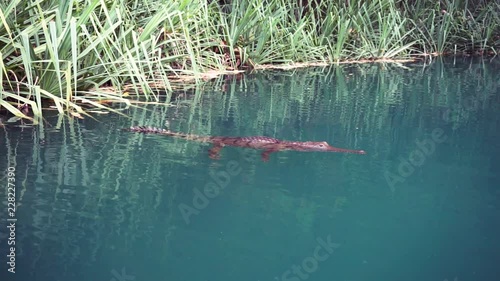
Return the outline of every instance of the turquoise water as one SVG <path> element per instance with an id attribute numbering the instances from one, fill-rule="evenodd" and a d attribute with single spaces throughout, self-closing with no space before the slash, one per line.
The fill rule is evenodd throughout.
<path id="1" fill-rule="evenodd" d="M 152 105 L 144 109 L 116 105 L 130 119 L 117 114 L 95 115 L 96 119 L 71 119 L 48 116 L 43 127 L 0 127 L 0 158 L 2 197 L 0 244 L 1 280 L 75 280 L 129 281 L 134 280 L 211 281 L 319 280 L 358 281 L 378 280 L 391 281 L 498 280 L 500 255 L 499 163 L 500 159 L 500 60 L 450 59 L 426 65 L 419 63 L 400 65 L 358 65 L 260 73 L 236 77 L 225 77 L 203 87 L 176 92 L 168 105 Z M 336 147 L 367 150 L 366 156 L 330 153 L 282 152 L 272 154 L 269 163 L 262 162 L 258 151 L 225 147 L 219 161 L 208 159 L 208 145 L 168 137 L 136 134 L 119 130 L 134 125 L 147 125 L 203 135 L 240 136 L 265 135 L 281 139 L 326 141 Z M 15 169 L 16 198 L 15 231 L 7 229 L 7 187 L 9 166 Z M 15 273 L 8 273 L 9 236 L 15 237 Z"/>

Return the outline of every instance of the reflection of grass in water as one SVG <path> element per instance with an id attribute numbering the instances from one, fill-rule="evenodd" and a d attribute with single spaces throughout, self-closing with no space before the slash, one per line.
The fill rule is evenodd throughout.
<path id="1" fill-rule="evenodd" d="M 32 245 L 26 244 L 32 254 L 32 266 L 40 267 L 55 262 L 43 257 L 55 255 L 64 258 L 67 268 L 71 268 L 72 264 L 81 263 L 82 254 L 90 262 L 94 261 L 99 251 L 110 248 L 113 243 L 116 251 L 126 252 L 127 247 L 139 239 L 148 241 L 156 247 L 164 247 L 167 253 L 170 231 L 167 231 L 161 241 L 152 241 L 152 228 L 143 226 L 156 224 L 156 214 L 161 205 L 170 207 L 168 212 L 162 211 L 165 225 L 172 224 L 177 185 L 160 186 L 160 177 L 171 174 L 174 180 L 176 175 L 164 167 L 160 158 L 151 158 L 147 167 L 142 167 L 142 178 L 133 177 L 134 160 L 136 149 L 131 143 L 140 136 L 131 135 L 126 138 L 128 145 L 123 144 L 123 135 L 118 134 L 113 130 L 93 133 L 85 130 L 79 123 L 61 117 L 57 126 L 59 132 L 45 131 L 45 144 L 41 144 L 38 132 L 33 130 L 34 143 L 31 161 L 17 161 L 15 151 L 9 152 L 9 158 L 16 162 L 19 201 L 19 212 L 24 212 L 26 205 L 22 204 L 26 189 L 31 185 L 40 187 L 33 190 L 37 197 L 30 205 L 35 238 Z M 119 233 L 124 239 L 122 244 L 118 241 L 110 241 L 108 237 L 111 237 Z M 90 248 L 81 248 L 79 243 L 80 239 L 85 239 Z M 32 161 L 35 166 L 20 167 Z M 18 247 L 21 252 L 25 250 L 22 243 Z M 14 147 L 15 143 L 7 143 L 7 147 Z M 161 188 L 150 185 L 156 182 Z M 57 241 L 58 247 L 52 246 Z M 168 227 L 161 229 L 172 229 Z"/>
<path id="2" fill-rule="evenodd" d="M 440 120 L 441 116 L 430 116 L 421 112 L 422 107 L 447 108 L 456 109 L 456 105 L 462 103 L 470 92 L 481 93 L 494 92 L 498 78 L 491 65 L 485 64 L 473 64 L 466 72 L 452 73 L 444 70 L 442 60 L 428 66 L 422 65 L 410 68 L 382 64 L 372 65 L 355 65 L 327 68 L 318 68 L 320 71 L 294 71 L 293 79 L 286 73 L 270 71 L 263 74 L 267 79 L 248 79 L 244 77 L 223 82 L 226 91 L 223 96 L 216 92 L 210 93 L 211 97 L 206 99 L 197 99 L 192 104 L 188 121 L 180 128 L 194 128 L 192 132 L 208 135 L 219 135 L 219 130 L 215 132 L 211 130 L 212 123 L 204 124 L 201 116 L 210 114 L 219 121 L 230 119 L 234 129 L 229 130 L 230 135 L 271 135 L 279 138 L 285 134 L 292 134 L 294 139 L 305 139 L 300 135 L 295 135 L 295 132 L 303 133 L 310 124 L 334 124 L 337 128 L 334 134 L 346 138 L 342 141 L 353 147 L 358 147 L 367 142 L 366 135 L 371 139 L 385 139 L 393 133 L 389 130 L 395 125 L 391 122 L 398 122 L 400 126 L 410 126 L 430 122 L 429 118 Z M 376 141 L 372 143 L 371 155 L 376 155 L 391 150 L 390 143 Z M 350 160 L 341 162 L 343 169 L 353 170 Z M 463 114 L 455 117 L 454 122 L 469 119 Z M 242 95 L 257 95 L 257 97 L 246 99 Z M 397 113 L 396 121 L 392 118 Z M 205 153 L 202 148 L 199 153 Z M 403 109 L 402 104 L 408 105 Z"/>
<path id="3" fill-rule="evenodd" d="M 430 65 L 419 65 L 409 68 L 383 64 L 371 65 L 358 65 L 324 68 L 321 72 L 295 71 L 292 80 L 288 76 L 274 72 L 264 74 L 268 81 L 251 79 L 242 81 L 231 81 L 233 85 L 245 84 L 245 90 L 238 92 L 239 86 L 228 87 L 231 95 L 257 94 L 258 98 L 245 100 L 245 103 L 235 103 L 232 107 L 242 107 L 234 110 L 234 120 L 236 128 L 245 128 L 245 133 L 252 135 L 274 133 L 276 138 L 286 134 L 303 133 L 310 124 L 325 124 L 336 127 L 335 135 L 343 137 L 343 143 L 348 143 L 350 147 L 360 147 L 369 142 L 371 146 L 369 153 L 375 157 L 392 150 L 390 142 L 368 141 L 398 137 L 391 129 L 397 127 L 417 127 L 415 138 L 425 134 L 423 124 L 446 125 L 442 117 L 443 110 L 451 109 L 451 122 L 455 128 L 463 122 L 468 122 L 475 118 L 476 112 L 488 106 L 488 96 L 497 91 L 500 78 L 494 64 L 471 64 L 460 72 L 447 67 L 451 65 L 446 61 L 439 60 Z M 464 106 L 471 95 L 479 100 L 479 106 L 476 111 L 467 110 Z M 348 171 L 357 168 L 352 166 L 355 162 L 347 160 L 341 162 L 343 168 Z M 305 139 L 300 135 L 293 135 L 294 139 Z M 227 102 L 221 97 L 220 103 Z M 253 111 L 244 109 L 249 106 Z M 327 168 L 319 166 L 318 170 Z M 421 109 L 431 110 L 425 112 Z"/>

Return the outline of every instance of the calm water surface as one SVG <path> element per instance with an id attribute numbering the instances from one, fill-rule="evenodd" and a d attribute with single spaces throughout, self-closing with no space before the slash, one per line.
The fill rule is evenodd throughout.
<path id="1" fill-rule="evenodd" d="M 500 176 L 500 61 L 451 59 L 426 66 L 422 64 L 348 66 L 255 74 L 242 77 L 227 77 L 200 88 L 173 93 L 170 105 L 152 105 L 146 109 L 117 107 L 131 119 L 117 115 L 96 115 L 96 119 L 73 120 L 48 116 L 43 127 L 0 127 L 1 208 L 0 257 L 1 265 L 0 280 L 53 281 L 122 281 L 145 280 L 194 281 L 297 281 L 301 280 L 390 281 L 498 280 L 500 259 Z M 133 125 L 147 125 L 203 135 L 240 136 L 264 135 L 282 139 L 326 141 L 337 147 L 367 150 L 367 155 L 288 152 L 274 153 L 268 163 L 261 162 L 259 151 L 225 147 L 218 162 L 207 158 L 208 145 L 160 136 L 144 135 L 119 131 Z M 15 232 L 7 229 L 7 167 L 15 167 L 16 201 Z M 8 273 L 9 235 L 15 235 L 15 274 Z"/>

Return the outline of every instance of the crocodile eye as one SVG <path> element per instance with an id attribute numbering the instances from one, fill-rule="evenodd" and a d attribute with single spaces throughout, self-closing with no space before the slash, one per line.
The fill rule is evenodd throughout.
<path id="1" fill-rule="evenodd" d="M 325 147 L 324 144 L 320 144 L 319 147 Z"/>

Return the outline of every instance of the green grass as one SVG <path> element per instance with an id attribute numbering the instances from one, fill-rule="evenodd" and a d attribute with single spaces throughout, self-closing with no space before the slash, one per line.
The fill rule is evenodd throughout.
<path id="1" fill-rule="evenodd" d="M 255 0 L 228 1 L 223 6 L 216 1 L 196 0 L 161 1 L 89 0 L 42 0 L 34 2 L 17 0 L 9 1 L 1 0 L 0 8 L 0 111 L 6 110 L 20 118 L 28 118 L 36 124 L 43 118 L 43 108 L 52 107 L 61 114 L 84 115 L 91 110 L 114 110 L 102 102 L 111 100 L 131 106 L 130 97 L 158 101 L 160 91 L 172 92 L 175 78 L 187 75 L 194 77 L 196 82 L 203 82 L 203 73 L 210 71 L 225 71 L 271 64 L 309 63 L 314 62 L 332 63 L 350 60 L 405 59 L 434 54 L 473 52 L 478 53 L 489 52 L 497 54 L 500 44 L 500 4 L 495 1 L 464 1 L 460 0 L 432 1 L 400 1 L 388 0 L 368 1 L 352 0 L 347 2 L 338 0 L 327 1 Z M 27 105 L 31 110 L 29 117 L 21 108 Z"/>

